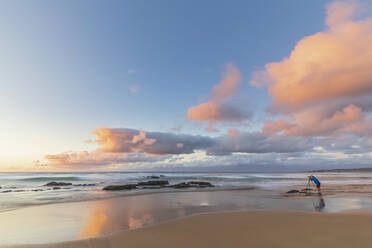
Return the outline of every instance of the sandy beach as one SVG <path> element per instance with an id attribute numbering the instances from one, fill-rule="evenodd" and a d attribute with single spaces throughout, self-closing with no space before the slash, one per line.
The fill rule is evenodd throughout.
<path id="1" fill-rule="evenodd" d="M 353 191 L 346 197 L 335 197 L 325 189 L 324 197 L 313 195 L 309 196 L 255 189 L 251 190 L 160 193 L 112 198 L 101 200 L 52 204 L 24 208 L 0 213 L 0 247 L 26 247 L 64 248 L 87 247 L 96 248 L 127 247 L 228 247 L 232 244 L 236 247 L 311 247 L 315 245 L 321 247 L 349 247 L 353 244 L 357 247 L 369 247 L 372 217 L 370 209 L 371 201 L 369 197 L 361 197 Z"/>
<path id="2" fill-rule="evenodd" d="M 77 241 L 43 245 L 29 245 L 16 247 L 28 248 L 40 247 L 47 248 L 73 248 L 88 247 L 92 248 L 147 247 L 162 248 L 173 247 L 262 247 L 305 247 L 336 247 L 340 248 L 359 247 L 370 247 L 372 227 L 372 215 L 365 213 L 349 213 L 323 214 L 302 212 L 264 211 L 247 211 L 228 213 L 205 214 L 188 217 L 183 219 L 127 232 L 118 233 L 107 237 Z"/>

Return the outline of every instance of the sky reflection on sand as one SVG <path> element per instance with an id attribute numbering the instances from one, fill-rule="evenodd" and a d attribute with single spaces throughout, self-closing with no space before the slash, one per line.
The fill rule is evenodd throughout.
<path id="1" fill-rule="evenodd" d="M 350 210 L 371 209 L 372 199 L 366 198 L 328 198 L 323 196 L 325 207 L 319 207 L 321 199 L 317 196 L 306 197 L 294 199 L 279 197 L 272 192 L 256 190 L 246 191 L 190 192 L 166 193 L 113 198 L 104 200 L 58 204 L 30 207 L 13 211 L 0 213 L 0 245 L 17 244 L 28 244 L 57 242 L 80 239 L 92 238 L 114 233 L 120 231 L 131 230 L 195 214 L 202 213 L 226 211 L 265 210 L 283 210 L 288 211 L 292 210 L 311 211 L 337 212 Z"/>

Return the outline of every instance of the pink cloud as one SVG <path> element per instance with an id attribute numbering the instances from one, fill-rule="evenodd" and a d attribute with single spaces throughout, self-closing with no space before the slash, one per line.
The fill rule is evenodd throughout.
<path id="1" fill-rule="evenodd" d="M 349 105 L 341 110 L 338 110 L 329 116 L 327 109 L 321 108 L 312 108 L 292 114 L 292 120 L 291 122 L 284 120 L 279 120 L 275 122 L 266 122 L 262 131 L 266 134 L 273 134 L 282 132 L 286 135 L 293 136 L 322 136 L 331 134 L 341 130 L 351 130 L 355 123 L 359 123 L 363 120 L 361 108 L 353 105 Z"/>
<path id="2" fill-rule="evenodd" d="M 265 70 L 254 73 L 251 84 L 259 87 L 266 86 L 273 101 L 273 105 L 269 108 L 277 114 L 281 114 L 283 118 L 275 122 L 271 121 L 266 122 L 262 131 L 267 134 L 279 133 L 296 136 L 322 136 L 331 134 L 341 130 L 350 131 L 361 129 L 365 112 L 371 111 L 370 101 L 372 93 L 372 72 L 371 68 L 372 62 L 372 18 L 366 18 L 362 20 L 354 20 L 362 7 L 356 2 L 344 2 L 336 1 L 327 6 L 326 30 L 303 38 L 296 45 L 290 55 L 279 62 L 273 62 L 265 65 Z"/>
<path id="3" fill-rule="evenodd" d="M 237 138 L 239 136 L 240 132 L 238 129 L 229 129 L 228 132 L 228 137 L 233 138 Z"/>
<path id="4" fill-rule="evenodd" d="M 145 154 L 137 153 L 128 154 L 120 153 L 114 153 L 98 151 L 94 151 L 90 152 L 86 151 L 79 152 L 69 152 L 57 154 L 49 154 L 44 157 L 49 161 L 48 165 L 56 167 L 76 168 L 80 166 L 86 167 L 93 166 L 102 166 L 114 164 L 129 164 L 141 162 L 152 162 L 159 161 L 163 159 L 162 157 L 146 156 Z"/>
<path id="5" fill-rule="evenodd" d="M 223 79 L 219 84 L 215 85 L 211 93 L 209 101 L 208 101 L 197 106 L 191 107 L 188 109 L 187 118 L 188 121 L 197 121 L 203 123 L 207 123 L 208 125 L 206 129 L 208 131 L 219 131 L 213 126 L 219 122 L 239 122 L 248 117 L 249 116 L 241 111 L 241 110 L 227 104 L 231 98 L 237 94 L 241 81 L 241 76 L 239 70 L 230 63 L 227 64 L 225 72 L 223 74 Z"/>
<path id="6" fill-rule="evenodd" d="M 306 37 L 299 41 L 291 53 L 289 57 L 285 58 L 280 62 L 268 63 L 265 67 L 265 71 L 257 74 L 261 76 L 254 77 L 251 83 L 254 85 L 267 85 L 268 78 L 272 81 L 269 87 L 269 93 L 273 98 L 275 106 L 280 109 L 297 109 L 312 103 L 351 96 L 358 96 L 372 93 L 372 70 L 370 69 L 372 62 L 372 19 L 370 18 L 360 21 L 355 21 L 351 18 L 359 13 L 360 6 L 355 3 L 335 2 L 327 6 L 327 30 Z"/>

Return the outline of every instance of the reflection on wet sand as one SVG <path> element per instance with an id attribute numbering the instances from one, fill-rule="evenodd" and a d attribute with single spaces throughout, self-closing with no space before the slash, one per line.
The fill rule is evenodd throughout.
<path id="1" fill-rule="evenodd" d="M 79 238 L 83 239 L 85 238 L 89 238 L 98 237 L 101 233 L 104 226 L 108 218 L 109 217 L 105 214 L 93 214 L 88 222 L 87 226 L 84 227 L 81 231 L 79 235 Z"/>
<path id="2" fill-rule="evenodd" d="M 105 227 L 109 222 L 109 217 L 108 212 L 110 211 L 107 202 L 101 201 L 96 201 L 90 206 L 88 217 L 86 222 L 87 224 L 83 226 L 79 234 L 79 238 L 81 239 L 98 237 L 102 234 Z"/>
<path id="3" fill-rule="evenodd" d="M 151 203 L 146 197 L 142 199 L 130 199 L 124 204 L 120 201 L 100 201 L 92 202 L 91 207 L 89 210 L 88 218 L 86 220 L 86 224 L 83 225 L 79 234 L 79 239 L 92 238 L 101 236 L 109 233 L 115 230 L 125 229 L 130 230 L 140 228 L 144 226 L 152 224 L 154 220 L 153 215 L 154 210 Z"/>
<path id="4" fill-rule="evenodd" d="M 314 201 L 313 202 L 314 209 L 319 212 L 322 212 L 325 208 L 326 204 L 325 206 L 325 201 L 323 197 L 321 196 L 323 195 L 318 195 L 316 200 Z"/>
<path id="5" fill-rule="evenodd" d="M 128 216 L 128 225 L 130 230 L 135 229 L 137 229 L 147 225 L 150 225 L 153 219 L 152 215 L 148 214 L 144 214 L 146 215 L 135 217 L 137 216 Z"/>
<path id="6" fill-rule="evenodd" d="M 30 244 L 34 243 L 57 242 L 69 240 L 92 238 L 111 234 L 116 232 L 135 229 L 167 221 L 194 214 L 223 211 L 236 211 L 252 209 L 261 209 L 310 210 L 314 208 L 306 201 L 292 201 L 282 198 L 273 198 L 271 192 L 253 190 L 248 191 L 206 192 L 185 192 L 142 195 L 115 198 L 86 202 L 57 204 L 23 209 L 6 213 L 0 213 L 0 245 L 15 243 L 13 242 Z M 331 206 L 331 202 L 326 203 Z"/>

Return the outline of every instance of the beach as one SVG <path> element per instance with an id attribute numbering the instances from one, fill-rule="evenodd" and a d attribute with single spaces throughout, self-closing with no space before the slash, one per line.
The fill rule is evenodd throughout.
<path id="1" fill-rule="evenodd" d="M 95 248 L 136 247 L 140 248 L 150 247 L 159 248 L 178 247 L 182 248 L 193 247 L 274 247 L 340 247 L 370 247 L 372 226 L 370 224 L 372 220 L 372 214 L 354 213 L 323 214 L 299 212 L 250 211 L 244 212 L 209 214 L 198 215 L 142 229 L 117 234 L 101 238 L 70 242 L 42 245 L 29 245 L 17 247 L 69 248 L 87 247 Z"/>
<path id="2" fill-rule="evenodd" d="M 306 247 L 304 243 L 345 247 L 352 242 L 362 248 L 371 230 L 368 226 L 372 217 L 372 185 L 367 183 L 371 174 L 346 173 L 342 174 L 319 173 L 323 182 L 327 182 L 322 188 L 322 195 L 318 195 L 314 187 L 309 191 L 302 191 L 306 185 L 304 173 L 290 174 L 251 174 L 242 175 L 226 174 L 197 174 L 185 175 L 179 180 L 180 174 L 164 175 L 154 181 L 168 179 L 176 184 L 181 180 L 202 179 L 213 183 L 216 187 L 179 189 L 167 188 L 125 190 L 108 194 L 97 187 L 91 189 L 83 187 L 85 195 L 99 196 L 73 200 L 61 201 L 62 197 L 72 191 L 71 195 L 81 194 L 81 186 L 74 186 L 62 193 L 55 190 L 36 192 L 47 197 L 56 196 L 56 201 L 24 205 L 11 210 L 7 209 L 0 212 L 0 247 L 172 247 L 176 245 L 182 247 L 206 247 L 206 243 L 219 247 L 225 247 L 234 242 L 234 247 L 241 247 L 249 245 L 263 247 L 296 247 Z M 145 181 L 149 175 L 134 175 L 126 175 L 123 181 L 107 181 L 102 185 Z M 2 202 L 14 205 L 20 201 L 13 202 L 16 197 L 30 196 L 23 192 L 2 193 Z M 49 175 L 45 180 L 55 179 L 55 175 Z M 69 176 L 65 182 L 77 178 Z M 299 190 L 295 193 L 286 193 L 290 190 Z M 67 175 L 58 175 L 60 180 Z M 16 187 L 9 183 L 7 187 Z M 16 180 L 14 184 L 20 187 Z"/>

